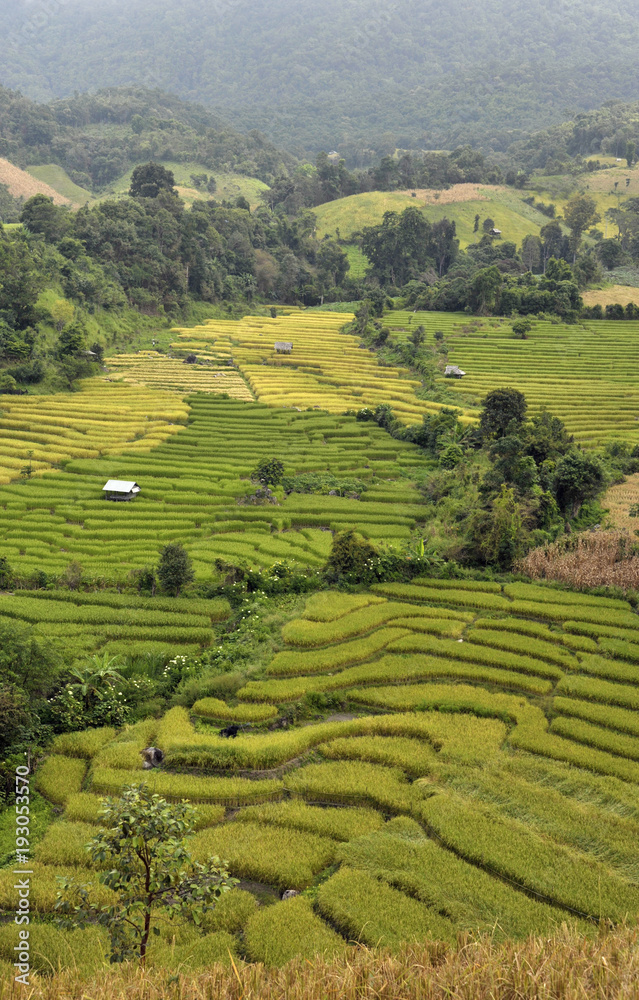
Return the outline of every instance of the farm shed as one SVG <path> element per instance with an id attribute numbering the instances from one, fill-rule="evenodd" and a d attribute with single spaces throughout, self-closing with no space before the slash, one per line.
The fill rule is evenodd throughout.
<path id="1" fill-rule="evenodd" d="M 502 231 L 496 228 L 492 228 L 490 231 L 490 235 L 495 237 L 499 237 L 502 235 Z"/>
<path id="2" fill-rule="evenodd" d="M 140 488 L 135 482 L 129 481 L 109 480 L 102 489 L 106 500 L 121 501 L 126 501 L 131 500 L 140 492 Z"/>
<path id="3" fill-rule="evenodd" d="M 277 353 L 285 353 L 289 354 L 292 352 L 293 344 L 292 342 L 280 341 L 275 341 L 274 348 Z"/>
<path id="4" fill-rule="evenodd" d="M 467 373 L 456 365 L 447 365 L 445 369 L 444 376 L 447 378 L 462 378 Z"/>

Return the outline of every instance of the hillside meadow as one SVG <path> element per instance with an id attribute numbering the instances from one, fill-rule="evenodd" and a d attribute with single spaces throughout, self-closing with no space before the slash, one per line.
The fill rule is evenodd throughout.
<path id="1" fill-rule="evenodd" d="M 492 217 L 496 227 L 502 230 L 503 239 L 513 241 L 519 246 L 528 233 L 537 234 L 546 221 L 545 217 L 523 201 L 524 194 L 509 188 L 493 185 L 457 184 L 445 190 L 417 189 L 414 196 L 410 190 L 387 192 L 376 191 L 354 195 L 321 205 L 313 210 L 318 220 L 317 233 L 320 239 L 327 235 L 335 236 L 339 232 L 340 238 L 347 239 L 365 227 L 380 224 L 386 211 L 402 212 L 405 208 L 417 205 L 432 223 L 445 217 L 454 220 L 462 249 L 479 238 L 474 231 L 475 214 L 480 214 L 480 220 Z"/>

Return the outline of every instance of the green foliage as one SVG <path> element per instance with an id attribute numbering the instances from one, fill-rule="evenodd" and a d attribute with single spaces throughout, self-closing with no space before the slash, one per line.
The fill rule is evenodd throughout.
<path id="1" fill-rule="evenodd" d="M 255 913 L 248 921 L 245 932 L 246 949 L 251 960 L 262 962 L 268 966 L 282 966 L 297 955 L 308 960 L 319 954 L 327 956 L 343 954 L 346 946 L 342 938 L 314 913 L 308 900 L 299 896 L 284 901 Z"/>
<path id="2" fill-rule="evenodd" d="M 524 395 L 518 390 L 511 388 L 495 389 L 486 395 L 483 401 L 480 428 L 484 436 L 502 437 L 511 426 L 517 426 L 525 420 L 527 405 Z"/>
<path id="3" fill-rule="evenodd" d="M 158 163 L 151 162 L 135 167 L 132 173 L 129 193 L 130 197 L 151 198 L 157 198 L 162 190 L 172 194 L 176 193 L 174 189 L 175 181 L 173 173 Z"/>
<path id="4" fill-rule="evenodd" d="M 284 473 L 284 465 L 278 458 L 269 458 L 261 461 L 251 474 L 251 479 L 265 487 L 277 487 L 282 481 Z"/>
<path id="5" fill-rule="evenodd" d="M 377 554 L 373 545 L 366 541 L 353 530 L 353 528 L 343 532 L 338 532 L 334 538 L 326 568 L 330 579 L 353 578 L 360 577 L 372 558 Z"/>
<path id="6" fill-rule="evenodd" d="M 192 832 L 193 810 L 185 804 L 171 804 L 141 787 L 124 788 L 120 800 L 107 800 L 103 811 L 104 829 L 100 829 L 90 843 L 88 850 L 91 861 L 101 866 L 118 865 L 100 876 L 100 881 L 118 895 L 114 906 L 100 906 L 92 901 L 87 887 L 68 879 L 63 881 L 56 908 L 61 915 L 58 925 L 69 928 L 96 921 L 110 932 L 111 961 L 119 962 L 135 956 L 144 964 L 154 914 L 160 908 L 171 918 L 187 914 L 198 923 L 202 913 L 214 907 L 216 899 L 235 883 L 217 857 L 209 857 L 204 864 L 193 862 L 185 845 L 185 838 Z"/>
<path id="7" fill-rule="evenodd" d="M 161 551 L 157 571 L 158 578 L 164 590 L 178 597 L 182 588 L 194 580 L 194 573 L 189 555 L 180 542 L 166 544 Z"/>

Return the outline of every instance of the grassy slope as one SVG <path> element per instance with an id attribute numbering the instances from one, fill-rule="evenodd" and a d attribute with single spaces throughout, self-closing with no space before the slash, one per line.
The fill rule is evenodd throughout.
<path id="1" fill-rule="evenodd" d="M 46 183 L 64 197 L 69 199 L 76 205 L 82 205 L 92 201 L 94 197 L 91 192 L 74 183 L 63 168 L 56 164 L 29 166 L 26 171 L 33 177 Z"/>
<path id="2" fill-rule="evenodd" d="M 261 203 L 260 192 L 269 189 L 265 183 L 255 178 L 233 173 L 213 171 L 199 163 L 191 162 L 180 163 L 171 161 L 163 161 L 162 165 L 173 172 L 179 194 L 187 204 L 191 204 L 194 200 L 211 197 L 217 200 L 233 200 L 242 194 L 254 208 Z M 205 190 L 199 191 L 191 185 L 190 174 L 204 174 L 215 177 L 217 188 L 214 195 L 209 195 Z M 130 170 L 111 184 L 103 197 L 115 194 L 125 194 L 129 188 L 133 171 Z"/>
<path id="3" fill-rule="evenodd" d="M 371 192 L 352 196 L 324 204 L 313 210 L 318 218 L 317 234 L 320 239 L 327 233 L 333 235 L 338 228 L 343 239 L 364 227 L 380 223 L 386 211 L 402 212 L 406 207 L 417 206 L 423 209 L 426 216 L 434 222 L 446 217 L 455 220 L 462 248 L 477 240 L 477 236 L 472 232 L 476 213 L 483 219 L 490 216 L 503 234 L 503 238 L 520 244 L 526 233 L 537 233 L 546 220 L 544 216 L 523 202 L 521 193 L 510 188 L 472 185 L 457 185 L 453 191 L 421 192 L 414 199 L 409 192 Z M 458 194 L 457 201 L 450 198 Z"/>

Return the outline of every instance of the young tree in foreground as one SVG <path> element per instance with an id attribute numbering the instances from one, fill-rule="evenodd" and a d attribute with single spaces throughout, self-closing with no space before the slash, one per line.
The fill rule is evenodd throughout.
<path id="1" fill-rule="evenodd" d="M 121 799 L 105 799 L 101 813 L 102 827 L 87 847 L 92 863 L 108 869 L 100 873 L 99 880 L 117 895 L 114 904 L 100 906 L 90 901 L 90 885 L 79 884 L 66 877 L 60 877 L 61 888 L 54 907 L 61 915 L 57 925 L 68 929 L 96 922 L 108 929 L 110 939 L 112 963 L 137 958 L 144 966 L 151 932 L 159 935 L 159 930 L 152 922 L 160 909 L 171 919 L 179 915 L 190 917 L 199 926 L 203 913 L 213 908 L 220 895 L 233 887 L 239 881 L 229 876 L 226 864 L 213 856 L 206 865 L 192 861 L 184 840 L 192 832 L 195 810 L 186 803 L 170 803 L 141 785 L 124 788 Z"/>
<path id="2" fill-rule="evenodd" d="M 161 551 L 157 571 L 157 575 L 163 589 L 177 597 L 183 587 L 194 579 L 194 573 L 190 558 L 184 547 L 181 543 L 168 543 Z"/>

